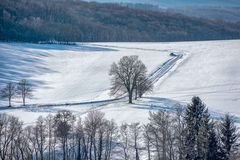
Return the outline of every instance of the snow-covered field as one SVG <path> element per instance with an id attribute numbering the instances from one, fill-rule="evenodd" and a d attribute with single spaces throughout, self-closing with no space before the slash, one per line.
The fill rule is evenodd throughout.
<path id="1" fill-rule="evenodd" d="M 37 107 L 34 105 L 24 108 L 20 108 L 20 99 L 15 99 L 14 103 L 16 107 L 12 109 L 5 108 L 6 101 L 0 101 L 2 108 L 0 111 L 19 116 L 24 122 L 29 123 L 33 122 L 39 115 L 46 115 L 64 109 L 72 110 L 76 115 L 84 116 L 87 112 L 97 109 L 105 112 L 107 118 L 112 118 L 120 122 L 130 122 L 139 121 L 143 123 L 147 121 L 148 114 L 149 110 L 163 109 L 172 110 L 177 103 L 185 103 L 190 101 L 192 96 L 200 96 L 207 105 L 212 113 L 223 113 L 228 112 L 240 116 L 240 46 L 240 40 L 233 41 L 217 41 L 195 42 L 159 43 L 85 43 L 74 46 L 44 45 L 21 43 L 0 43 L 0 86 L 4 85 L 6 81 L 17 81 L 23 78 L 28 79 L 35 85 L 34 98 L 26 102 L 39 105 L 50 104 L 62 104 L 58 106 L 46 107 Z M 95 103 L 76 103 L 83 102 L 90 102 L 114 98 L 109 96 L 110 80 L 108 73 L 111 65 L 114 61 L 118 61 L 123 55 L 139 55 L 139 57 L 146 65 L 150 73 L 172 57 L 168 54 L 174 52 L 183 54 L 183 58 L 176 63 L 170 71 L 162 77 L 155 84 L 154 91 L 132 105 L 127 104 L 124 99 L 116 101 Z M 74 103 L 74 105 L 63 105 L 67 103 Z"/>
<path id="2" fill-rule="evenodd" d="M 34 99 L 31 100 L 31 103 L 59 103 L 70 102 L 89 101 L 109 98 L 108 91 L 110 84 L 109 70 L 112 63 L 118 61 L 123 55 L 139 55 L 140 59 L 146 64 L 149 71 L 150 71 L 170 58 L 169 53 L 170 51 L 155 50 L 153 51 L 137 49 L 117 49 L 109 47 L 107 48 L 102 47 L 91 44 L 80 44 L 77 46 L 42 45 L 32 44 L 15 44 L 1 43 L 0 45 L 1 67 L 0 74 L 1 72 L 1 85 L 6 81 L 12 80 L 14 81 L 23 78 L 29 79 L 35 82 L 37 86 L 37 88 L 34 94 Z"/>

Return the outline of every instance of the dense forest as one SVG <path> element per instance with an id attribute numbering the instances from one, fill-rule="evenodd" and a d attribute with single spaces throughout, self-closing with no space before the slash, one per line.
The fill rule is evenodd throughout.
<path id="1" fill-rule="evenodd" d="M 146 11 L 138 9 L 133 9 L 129 7 L 120 6 L 116 4 L 106 4 L 92 3 L 70 0 L 42 0 L 38 1 L 34 0 L 1 0 L 0 7 L 0 40 L 5 41 L 20 41 L 33 42 L 53 40 L 64 41 L 78 41 L 82 42 L 103 41 L 173 41 L 196 40 L 236 39 L 240 37 L 240 24 L 229 23 L 225 22 L 218 22 L 204 19 L 187 17 L 179 14 L 173 14 L 150 11 Z"/>

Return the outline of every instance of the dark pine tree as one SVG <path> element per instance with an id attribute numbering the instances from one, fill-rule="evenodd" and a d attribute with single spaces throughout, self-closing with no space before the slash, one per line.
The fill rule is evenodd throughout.
<path id="1" fill-rule="evenodd" d="M 239 143 L 238 145 L 237 141 L 239 137 L 239 134 L 237 130 L 237 127 L 235 126 L 233 117 L 228 114 L 227 113 L 221 123 L 220 129 L 221 133 L 221 140 L 222 156 L 224 160 L 227 160 L 234 159 L 234 155 L 237 150 L 239 149 Z"/>
<path id="2" fill-rule="evenodd" d="M 223 160 L 222 157 L 219 143 L 217 133 L 216 135 L 215 127 L 214 123 L 211 123 L 209 126 L 209 132 L 208 143 L 208 147 L 207 160 Z"/>
<path id="3" fill-rule="evenodd" d="M 199 160 L 206 159 L 207 155 L 208 145 L 208 140 L 209 120 L 209 115 L 204 103 L 203 103 L 199 97 L 193 97 L 192 99 L 192 103 L 187 106 L 185 118 L 186 123 L 186 127 L 185 148 L 185 159 L 190 160 Z"/>

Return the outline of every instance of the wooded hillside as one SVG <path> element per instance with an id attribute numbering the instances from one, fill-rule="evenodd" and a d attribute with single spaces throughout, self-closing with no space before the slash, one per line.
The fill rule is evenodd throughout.
<path id="1" fill-rule="evenodd" d="M 0 40 L 9 41 L 21 41 L 34 42 L 50 40 L 67 41 L 82 41 L 86 42 L 97 41 L 172 41 L 195 40 L 235 39 L 240 38 L 240 25 L 231 23 L 218 22 L 202 19 L 185 17 L 185 16 L 174 14 L 161 13 L 152 11 L 146 11 L 134 9 L 113 4 L 101 4 L 70 0 L 42 0 L 38 1 L 34 0 L 1 0 L 0 7 Z"/>

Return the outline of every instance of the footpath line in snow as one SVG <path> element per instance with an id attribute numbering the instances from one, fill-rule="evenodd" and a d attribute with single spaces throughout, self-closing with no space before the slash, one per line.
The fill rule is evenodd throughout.
<path id="1" fill-rule="evenodd" d="M 151 73 L 149 74 L 148 78 L 151 82 L 153 84 L 156 82 L 162 77 L 175 65 L 177 61 L 181 59 L 183 56 L 183 54 L 172 53 L 169 55 L 173 57 L 172 58 L 165 62 L 156 69 Z"/>

